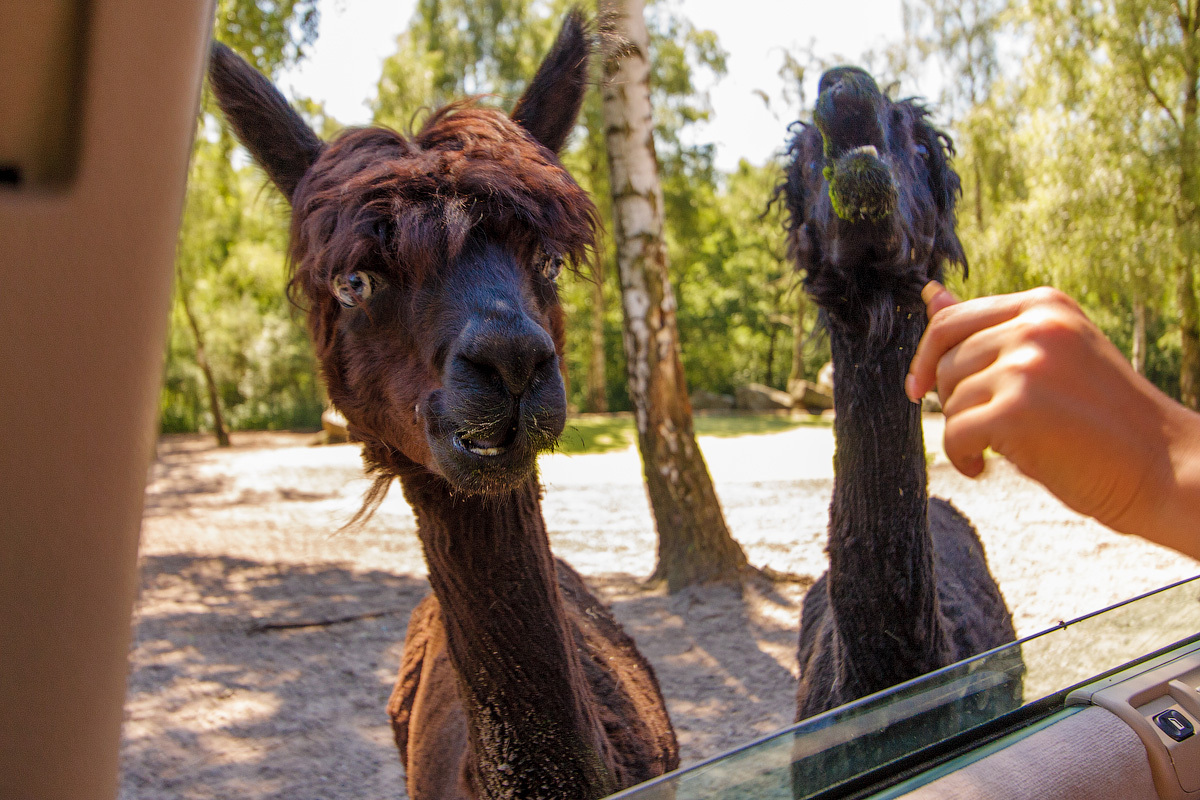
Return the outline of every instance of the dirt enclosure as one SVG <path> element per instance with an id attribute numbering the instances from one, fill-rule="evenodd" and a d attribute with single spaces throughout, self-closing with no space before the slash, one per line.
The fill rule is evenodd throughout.
<path id="1" fill-rule="evenodd" d="M 404 797 L 403 776 L 384 713 L 410 611 L 428 589 L 413 516 L 396 489 L 366 528 L 349 533 L 335 532 L 355 511 L 364 488 L 357 446 L 311 447 L 308 434 L 235 434 L 233 449 L 218 452 L 204 438 L 172 437 L 162 440 L 146 497 L 141 555 L 142 593 L 136 609 L 123 745 L 121 798 L 270 798 L 340 800 Z M 737 592 L 715 586 L 669 595 L 640 585 L 653 566 L 654 536 L 635 451 L 544 457 L 545 514 L 554 550 L 582 572 L 656 668 L 688 765 L 787 725 L 793 715 L 799 605 L 808 580 Z M 978 527 L 1021 636 L 1198 572 L 1200 563 L 1111 531 L 1068 510 L 1001 460 L 992 460 L 980 481 L 963 479 L 935 452 L 930 490 L 955 502 Z M 826 516 L 832 484 L 832 432 L 826 428 L 802 428 L 770 435 L 701 439 L 730 527 L 755 565 L 814 578 L 823 571 Z M 930 449 L 940 440 L 939 420 L 926 420 Z"/>

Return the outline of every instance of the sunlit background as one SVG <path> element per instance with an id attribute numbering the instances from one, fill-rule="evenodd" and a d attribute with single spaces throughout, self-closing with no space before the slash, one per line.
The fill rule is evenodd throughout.
<path id="1" fill-rule="evenodd" d="M 1200 46 L 1164 0 L 1123 0 L 1081 5 L 1047 0 L 870 0 L 845 4 L 800 0 L 657 0 L 647 8 L 656 74 L 656 143 L 679 333 L 689 388 L 726 396 L 751 383 L 782 389 L 817 376 L 829 353 L 813 307 L 806 306 L 786 254 L 781 213 L 767 207 L 781 176 L 789 123 L 809 113 L 820 71 L 839 62 L 866 66 L 894 98 L 921 97 L 955 144 L 954 166 L 963 181 L 957 229 L 971 266 L 969 280 L 951 282 L 960 295 L 990 294 L 1052 284 L 1075 296 L 1101 328 L 1157 386 L 1195 406 L 1200 385 L 1200 325 L 1194 273 L 1200 237 L 1199 123 L 1185 96 L 1200 80 L 1181 48 Z M 325 402 L 303 321 L 285 299 L 286 207 L 211 112 L 195 152 L 177 265 L 177 289 L 161 412 L 164 432 L 213 431 L 222 405 L 231 429 L 316 427 Z M 467 93 L 510 107 L 552 39 L 565 0 L 277 0 L 273 3 L 221 0 L 216 30 L 269 74 L 322 136 L 372 121 L 406 131 L 431 107 Z M 560 282 L 568 320 L 567 364 L 571 407 L 580 412 L 629 410 L 615 264 L 607 237 L 596 262 L 603 290 L 569 273 Z M 606 215 L 611 212 L 597 98 L 593 94 L 562 159 Z"/>
<path id="2" fill-rule="evenodd" d="M 809 49 L 825 60 L 858 63 L 866 52 L 880 52 L 904 37 L 900 0 L 861 0 L 854 2 L 821 2 L 802 0 L 674 0 L 666 4 L 700 28 L 714 31 L 728 55 L 728 74 L 706 85 L 713 111 L 712 118 L 695 133 L 695 141 L 716 143 L 716 166 L 727 172 L 742 158 L 761 166 L 783 145 L 788 107 L 779 101 L 785 80 L 779 76 L 785 53 Z M 410 21 L 416 0 L 321 0 L 319 36 L 308 58 L 282 75 L 280 83 L 289 92 L 324 103 L 327 111 L 342 124 L 365 124 L 372 120 L 368 102 L 375 94 L 382 61 L 396 51 L 396 37 Z M 903 93 L 935 96 L 940 86 L 935 69 L 902 87 Z M 817 77 L 814 73 L 808 80 L 810 97 Z"/>

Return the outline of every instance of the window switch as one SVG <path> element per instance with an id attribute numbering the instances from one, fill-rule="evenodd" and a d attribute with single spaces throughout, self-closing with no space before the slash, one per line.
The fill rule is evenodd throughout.
<path id="1" fill-rule="evenodd" d="M 1171 738 L 1176 741 L 1183 741 L 1194 734 L 1194 727 L 1187 717 L 1179 711 L 1174 709 L 1169 709 L 1154 716 L 1153 720 L 1158 727 Z"/>

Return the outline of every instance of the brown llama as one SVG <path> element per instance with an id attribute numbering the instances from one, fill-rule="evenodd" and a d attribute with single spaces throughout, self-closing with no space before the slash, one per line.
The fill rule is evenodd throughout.
<path id="1" fill-rule="evenodd" d="M 1015 640 L 1011 616 L 989 570 L 980 538 L 968 520 L 949 502 L 929 497 L 920 407 L 906 398 L 903 379 L 926 322 L 920 291 L 927 280 L 941 279 L 946 262 L 967 266 L 955 229 L 955 205 L 961 192 L 959 178 L 949 165 L 950 139 L 930 124 L 927 111 L 913 100 L 890 102 L 865 71 L 843 66 L 821 76 L 813 125 L 801 125 L 789 147 L 790 165 L 781 191 L 788 210 L 789 251 L 804 275 L 804 286 L 820 307 L 830 338 L 835 380 L 835 478 L 828 534 L 829 569 L 804 598 L 800 635 L 797 719 L 802 719 Z M 1020 701 L 1020 658 L 981 700 L 1003 710 Z"/>
<path id="2" fill-rule="evenodd" d="M 564 321 L 554 281 L 562 264 L 582 262 L 594 246 L 597 210 L 556 157 L 575 123 L 586 87 L 591 38 L 582 15 L 574 11 L 510 117 L 467 100 L 440 109 L 411 138 L 380 128 L 349 129 L 330 143 L 322 143 L 269 82 L 223 45 L 213 47 L 210 79 L 219 104 L 247 148 L 291 202 L 292 291 L 307 305 L 310 328 L 331 400 L 344 413 L 375 481 L 360 513 L 370 513 L 396 477 L 415 512 L 433 591 L 412 614 L 398 678 L 388 708 L 412 798 L 597 798 L 676 768 L 679 752 L 654 673 L 631 641 L 570 566 L 552 557 L 544 525 L 535 456 L 553 446 L 566 421 L 563 369 Z"/>

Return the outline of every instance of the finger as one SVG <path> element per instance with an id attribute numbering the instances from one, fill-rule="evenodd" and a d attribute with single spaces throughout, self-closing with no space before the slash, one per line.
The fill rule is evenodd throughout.
<path id="1" fill-rule="evenodd" d="M 944 354 L 974 333 L 1006 321 L 1016 316 L 1027 306 L 1028 298 L 1019 294 L 977 298 L 945 307 L 935 313 L 919 343 L 906 378 L 905 387 L 909 398 L 920 398 L 935 385 L 937 364 Z"/>
<path id="2" fill-rule="evenodd" d="M 989 404 L 972 406 L 952 416 L 946 418 L 943 446 L 947 456 L 955 468 L 968 477 L 975 478 L 983 472 L 984 466 L 983 452 L 990 444 L 993 415 Z"/>
<path id="3" fill-rule="evenodd" d="M 993 371 L 989 370 L 986 374 L 971 373 L 955 384 L 953 390 L 941 390 L 943 413 L 947 420 L 962 413 L 971 408 L 985 405 L 992 401 L 996 393 Z"/>
<path id="4" fill-rule="evenodd" d="M 959 302 L 957 298 L 938 281 L 929 281 L 922 289 L 921 296 L 926 308 L 927 318 L 931 318 L 938 312 Z M 921 399 L 932 387 L 923 385 L 909 373 L 905 380 L 905 391 L 910 400 L 915 403 L 919 403 Z"/>
<path id="5" fill-rule="evenodd" d="M 921 294 L 922 299 L 926 306 L 927 318 L 931 318 L 939 311 L 960 301 L 943 285 L 937 281 L 929 281 L 923 288 Z"/>
<path id="6" fill-rule="evenodd" d="M 1004 349 L 1007 323 L 979 331 L 952 348 L 939 359 L 935 368 L 936 386 L 944 408 L 949 399 L 956 393 L 959 383 L 987 370 L 999 360 Z M 993 382 L 998 378 L 989 374 L 985 382 Z"/>

